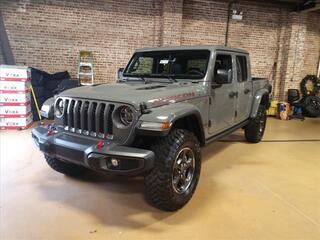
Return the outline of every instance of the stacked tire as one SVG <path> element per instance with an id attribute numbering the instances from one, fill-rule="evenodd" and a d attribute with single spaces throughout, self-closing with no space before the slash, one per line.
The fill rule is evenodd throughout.
<path id="1" fill-rule="evenodd" d="M 319 95 L 320 89 L 320 79 L 313 75 L 308 75 L 301 81 L 300 86 L 303 97 L 302 101 L 303 105 L 303 112 L 305 116 L 310 117 L 320 117 L 320 99 Z M 311 83 L 313 89 L 309 89 L 308 90 L 307 85 Z"/>
<path id="2" fill-rule="evenodd" d="M 320 117 L 320 97 L 314 96 L 307 96 L 304 100 L 304 107 L 303 112 L 304 110 L 304 115 L 308 117 Z"/>

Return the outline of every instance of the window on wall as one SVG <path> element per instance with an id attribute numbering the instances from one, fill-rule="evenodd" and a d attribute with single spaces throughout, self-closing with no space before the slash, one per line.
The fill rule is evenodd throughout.
<path id="1" fill-rule="evenodd" d="M 239 82 L 242 82 L 247 81 L 248 76 L 247 71 L 247 61 L 246 56 L 236 56 L 237 72 L 237 78 Z"/>

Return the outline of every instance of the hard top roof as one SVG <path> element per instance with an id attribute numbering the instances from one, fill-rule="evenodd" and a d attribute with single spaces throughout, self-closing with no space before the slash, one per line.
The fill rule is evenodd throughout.
<path id="1" fill-rule="evenodd" d="M 207 50 L 214 51 L 218 50 L 223 51 L 237 52 L 247 54 L 249 53 L 246 50 L 228 47 L 227 47 L 220 45 L 191 45 L 189 46 L 175 46 L 161 47 L 157 47 L 145 48 L 137 49 L 136 52 L 141 52 L 160 51 L 165 51 L 184 50 Z"/>

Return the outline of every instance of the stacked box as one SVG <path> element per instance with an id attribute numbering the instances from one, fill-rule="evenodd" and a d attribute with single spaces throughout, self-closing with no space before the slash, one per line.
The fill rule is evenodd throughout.
<path id="1" fill-rule="evenodd" d="M 31 104 L 31 77 L 29 68 L 24 66 L 18 66 L 0 65 L 0 129 L 7 129 L 28 128 L 32 123 Z"/>
<path id="2" fill-rule="evenodd" d="M 0 128 L 1 130 L 8 129 L 25 129 L 31 126 L 33 121 L 31 112 L 25 117 L 9 117 L 1 118 L 0 116 Z"/>
<path id="3" fill-rule="evenodd" d="M 18 117 L 26 117 L 31 111 L 31 106 L 30 104 L 25 106 L 0 106 L 0 118 L 5 118 L 5 117 L 9 118 L 13 117 L 17 118 Z"/>

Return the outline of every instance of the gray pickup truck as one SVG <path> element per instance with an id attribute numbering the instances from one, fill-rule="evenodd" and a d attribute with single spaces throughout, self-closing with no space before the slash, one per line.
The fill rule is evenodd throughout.
<path id="1" fill-rule="evenodd" d="M 148 48 L 136 50 L 117 83 L 80 87 L 61 92 L 55 99 L 54 108 L 55 122 L 47 126 L 38 126 L 31 131 L 36 144 L 44 154 L 46 160 L 50 167 L 63 174 L 75 176 L 81 174 L 87 169 L 109 174 L 132 176 L 144 175 L 146 197 L 152 205 L 163 210 L 174 211 L 184 206 L 191 198 L 196 188 L 199 179 L 201 166 L 201 154 L 200 147 L 229 134 L 240 128 L 244 129 L 245 137 L 249 142 L 256 143 L 262 139 L 266 123 L 266 110 L 269 105 L 270 85 L 266 79 L 255 79 L 251 77 L 249 53 L 243 50 L 218 46 L 183 46 L 179 47 Z"/>

